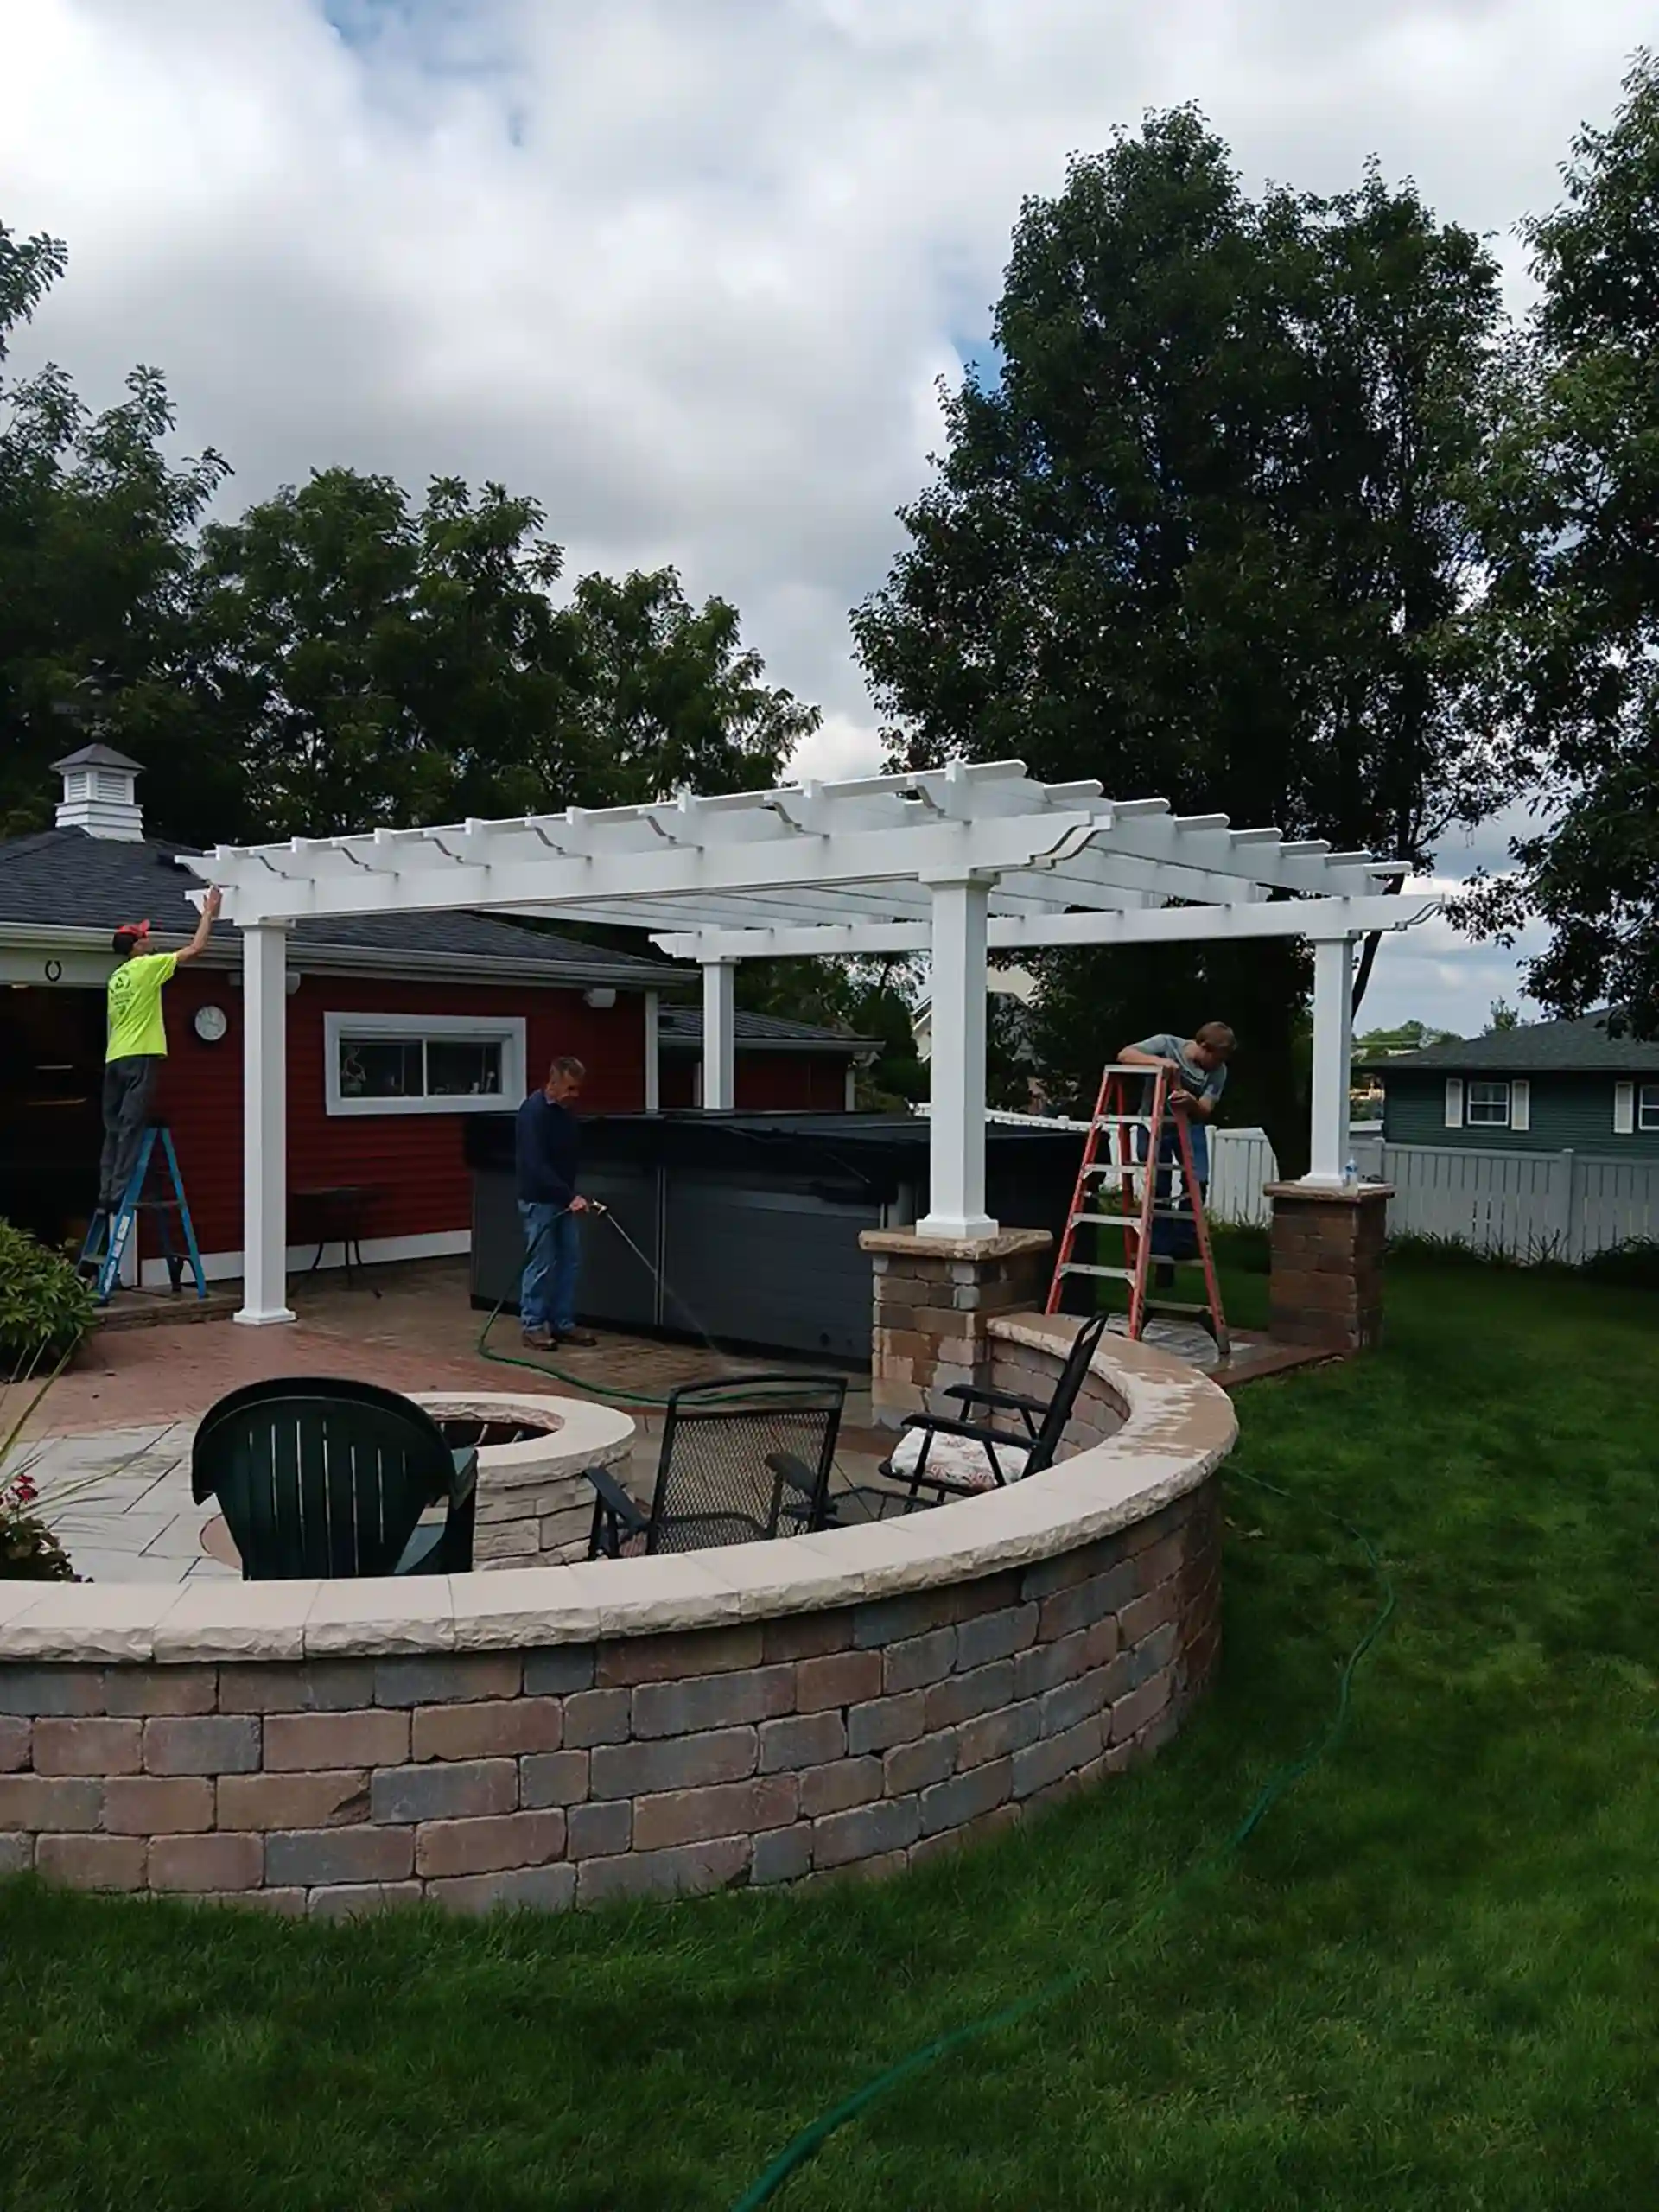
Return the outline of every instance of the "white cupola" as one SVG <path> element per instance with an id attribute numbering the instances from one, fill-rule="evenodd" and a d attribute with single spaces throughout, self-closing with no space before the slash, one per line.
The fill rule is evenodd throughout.
<path id="1" fill-rule="evenodd" d="M 142 842 L 144 834 L 142 812 L 136 798 L 136 780 L 142 769 L 138 763 L 105 745 L 93 742 L 53 764 L 54 771 L 63 777 L 63 795 L 55 812 L 57 828 L 79 830 L 94 837 L 119 842 Z"/>

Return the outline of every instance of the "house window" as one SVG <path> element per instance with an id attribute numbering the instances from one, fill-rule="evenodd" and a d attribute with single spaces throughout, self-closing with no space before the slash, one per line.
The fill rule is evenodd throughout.
<path id="1" fill-rule="evenodd" d="M 1468 1125 L 1507 1128 L 1510 1125 L 1510 1084 L 1507 1082 L 1471 1080 L 1467 1085 L 1465 1118 Z"/>
<path id="2" fill-rule="evenodd" d="M 1637 1126 L 1641 1132 L 1659 1134 L 1659 1083 L 1643 1084 L 1638 1088 Z"/>
<path id="3" fill-rule="evenodd" d="M 522 1019 L 334 1014 L 325 1014 L 327 1110 L 331 1115 L 446 1114 L 496 1110 L 520 1101 L 527 1088 L 524 1024 Z"/>

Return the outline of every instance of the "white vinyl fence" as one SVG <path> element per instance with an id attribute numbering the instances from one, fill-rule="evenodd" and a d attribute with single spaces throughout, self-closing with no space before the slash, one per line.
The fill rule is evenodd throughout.
<path id="1" fill-rule="evenodd" d="M 1616 1160 L 1570 1152 L 1535 1152 L 1383 1143 L 1378 1129 L 1355 1128 L 1352 1155 L 1361 1177 L 1394 1185 L 1388 1216 L 1390 1234 L 1455 1237 L 1479 1250 L 1506 1253 L 1521 1260 L 1555 1259 L 1577 1263 L 1609 1247 L 1637 1238 L 1659 1238 L 1659 1163 Z M 1271 1211 L 1262 1189 L 1275 1173 L 1271 1147 L 1260 1129 L 1212 1131 L 1209 1212 L 1217 1221 L 1265 1225 Z"/>
<path id="2" fill-rule="evenodd" d="M 1553 1259 L 1575 1263 L 1632 1239 L 1659 1239 L 1659 1162 L 1618 1160 L 1567 1151 L 1539 1152 L 1383 1143 L 1380 1124 L 1355 1124 L 1351 1154 L 1360 1178 L 1395 1185 L 1388 1212 L 1390 1234 L 1453 1237 L 1479 1250 L 1505 1253 L 1522 1261 Z M 1209 1216 L 1227 1224 L 1267 1226 L 1271 1209 L 1263 1187 L 1277 1177 L 1274 1152 L 1262 1129 L 1224 1128 L 1210 1131 Z M 1085 1122 L 995 1111 L 987 1117 L 999 1122 L 1086 1131 Z"/>

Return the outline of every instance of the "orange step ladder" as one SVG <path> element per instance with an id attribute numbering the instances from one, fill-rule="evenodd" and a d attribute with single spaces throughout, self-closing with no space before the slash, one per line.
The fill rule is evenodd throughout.
<path id="1" fill-rule="evenodd" d="M 1170 1069 L 1109 1064 L 1104 1068 L 1045 1310 L 1058 1313 L 1065 1281 L 1070 1276 L 1122 1281 L 1128 1286 L 1128 1336 L 1139 1341 L 1149 1314 L 1168 1313 L 1198 1315 L 1225 1357 L 1230 1345 L 1194 1157 L 1189 1118 L 1169 1109 L 1170 1087 L 1176 1079 Z M 1154 1249 L 1154 1224 L 1166 1219 L 1190 1223 L 1194 1231 L 1207 1294 L 1203 1301 L 1185 1301 L 1148 1295 L 1148 1271 L 1166 1262 Z M 1124 1265 L 1109 1265 L 1103 1258 L 1077 1257 L 1078 1236 L 1113 1229 L 1122 1234 Z M 1166 1130 L 1175 1135 L 1176 1159 L 1168 1162 L 1160 1158 Z M 1179 1171 L 1182 1203 L 1174 1204 L 1173 1177 Z M 1153 1090 L 1149 1112 L 1141 1110 L 1148 1085 Z M 1135 1133 L 1146 1131 L 1143 1159 Z"/>

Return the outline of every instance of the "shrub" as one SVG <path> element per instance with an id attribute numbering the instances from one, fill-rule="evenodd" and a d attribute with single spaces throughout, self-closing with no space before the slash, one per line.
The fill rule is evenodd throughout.
<path id="1" fill-rule="evenodd" d="M 1659 1239 L 1643 1237 L 1629 1239 L 1596 1253 L 1583 1263 L 1581 1271 L 1586 1279 L 1624 1288 L 1659 1289 Z"/>
<path id="2" fill-rule="evenodd" d="M 1563 1239 L 1553 1233 L 1530 1235 L 1522 1248 L 1479 1246 L 1453 1232 L 1403 1231 L 1389 1236 L 1386 1250 L 1391 1262 L 1502 1271 L 1526 1270 L 1575 1273 L 1572 1264 L 1563 1257 Z"/>
<path id="3" fill-rule="evenodd" d="M 95 1307 L 92 1290 L 67 1256 L 54 1251 L 17 1226 L 0 1220 L 0 1370 L 16 1378 L 51 1370 L 70 1357 L 93 1323 Z"/>

